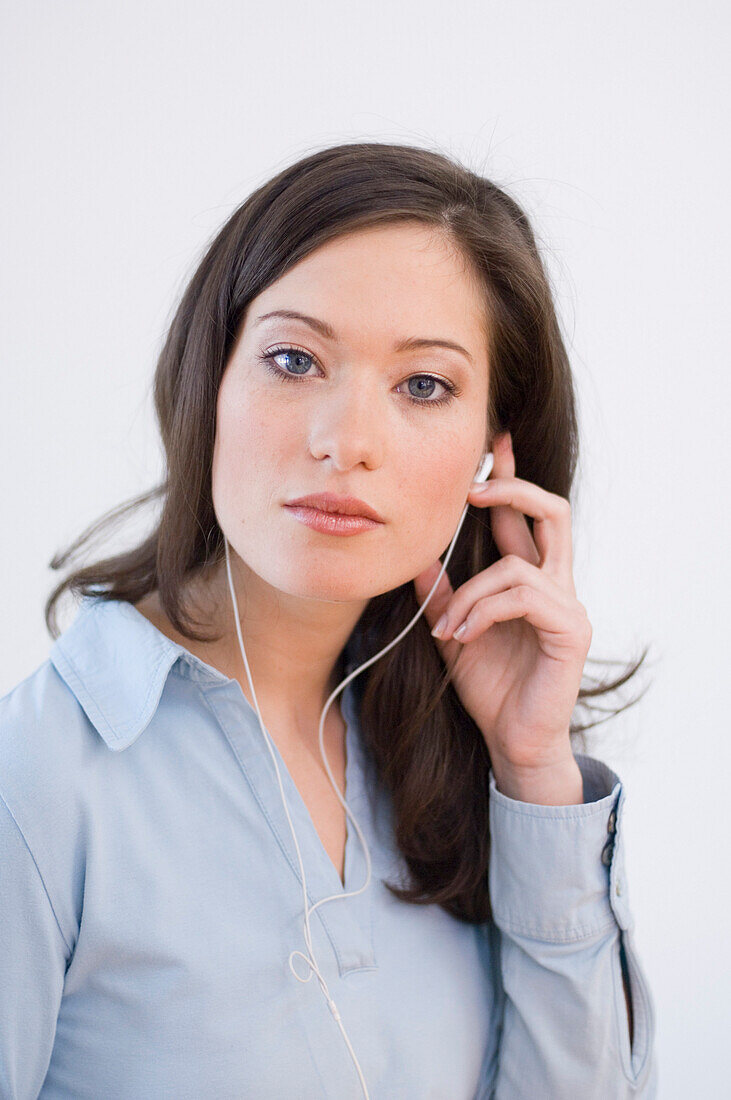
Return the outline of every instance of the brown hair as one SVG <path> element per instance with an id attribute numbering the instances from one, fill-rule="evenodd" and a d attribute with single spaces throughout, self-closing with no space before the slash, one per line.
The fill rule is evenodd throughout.
<path id="1" fill-rule="evenodd" d="M 218 388 L 248 303 L 312 250 L 349 230 L 409 219 L 432 226 L 465 257 L 484 289 L 491 372 L 487 434 L 511 430 L 517 475 L 568 499 L 578 459 L 578 429 L 572 375 L 547 276 L 526 212 L 503 189 L 440 152 L 404 145 L 366 142 L 336 145 L 305 156 L 253 192 L 217 232 L 184 291 L 158 359 L 154 381 L 154 401 L 166 458 L 166 476 L 159 485 L 106 514 L 49 564 L 60 568 L 99 532 L 151 500 L 162 499 L 162 509 L 151 534 L 131 550 L 72 571 L 48 596 L 44 619 L 53 638 L 58 636 L 54 607 L 63 591 L 135 603 L 156 588 L 169 620 L 182 635 L 202 642 L 215 636 L 199 633 L 183 605 L 184 586 L 194 573 L 222 560 L 225 546 L 212 503 L 211 473 Z M 364 745 L 392 800 L 396 841 L 413 878 L 409 886 L 386 885 L 397 898 L 416 904 L 437 904 L 461 920 L 477 923 L 490 919 L 488 784 L 490 760 L 483 735 L 461 705 L 423 615 L 402 641 L 354 680 Z M 371 598 L 340 657 L 358 665 L 385 647 L 415 615 L 418 607 L 413 582 Z M 454 589 L 501 557 L 492 538 L 488 511 L 470 507 L 450 560 L 450 580 Z M 617 679 L 581 688 L 576 705 L 589 708 L 588 700 L 619 688 L 637 672 L 648 650 Z M 572 740 L 594 725 L 571 726 Z"/>

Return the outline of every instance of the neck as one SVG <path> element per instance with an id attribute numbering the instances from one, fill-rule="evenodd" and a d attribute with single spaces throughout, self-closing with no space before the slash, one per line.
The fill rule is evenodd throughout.
<path id="1" fill-rule="evenodd" d="M 231 569 L 242 637 L 259 707 L 266 728 L 306 743 L 318 753 L 319 722 L 327 700 L 343 679 L 342 654 L 349 638 L 368 601 L 326 601 L 292 596 L 269 586 L 231 554 Z M 224 559 L 206 579 L 191 583 L 185 597 L 196 617 L 222 636 L 218 642 L 195 643 L 197 655 L 227 676 L 238 681 L 247 700 L 256 710 L 236 631 L 234 606 Z M 331 703 L 324 721 L 326 730 L 342 723 L 338 698 Z M 190 649 L 190 640 L 181 643 Z"/>

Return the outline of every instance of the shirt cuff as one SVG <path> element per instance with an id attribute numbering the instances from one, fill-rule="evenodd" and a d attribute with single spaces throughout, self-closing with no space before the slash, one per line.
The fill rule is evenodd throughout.
<path id="1" fill-rule="evenodd" d="M 512 799 L 498 790 L 493 771 L 489 771 L 489 813 L 491 841 L 489 883 L 493 919 L 501 931 L 555 943 L 578 941 L 608 930 L 616 923 L 623 929 L 632 927 L 624 871 L 622 820 L 625 796 L 619 777 L 603 762 L 582 754 L 574 754 L 583 778 L 584 804 L 557 806 L 540 805 Z"/>

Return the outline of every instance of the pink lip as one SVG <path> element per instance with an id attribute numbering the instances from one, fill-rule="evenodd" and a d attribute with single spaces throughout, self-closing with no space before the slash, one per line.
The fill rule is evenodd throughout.
<path id="1" fill-rule="evenodd" d="M 285 506 L 290 507 L 296 506 L 311 509 L 315 509 L 321 512 L 343 516 L 366 518 L 377 523 L 384 523 L 383 518 L 365 502 L 357 498 L 349 496 L 341 496 L 331 493 L 321 493 L 306 496 L 287 502 Z"/>
<path id="2" fill-rule="evenodd" d="M 361 515 L 350 515 L 326 511 L 306 506 L 288 504 L 284 506 L 301 522 L 314 530 L 330 535 L 349 536 L 377 528 L 382 525 L 380 522 Z"/>

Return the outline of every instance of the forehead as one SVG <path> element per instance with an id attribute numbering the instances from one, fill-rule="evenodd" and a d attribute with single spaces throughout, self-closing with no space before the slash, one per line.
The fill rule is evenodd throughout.
<path id="1" fill-rule="evenodd" d="M 447 328 L 455 339 L 470 340 L 475 351 L 484 337 L 486 303 L 484 291 L 468 260 L 436 227 L 410 222 L 402 224 L 369 227 L 341 235 L 313 250 L 249 303 L 246 320 L 255 320 L 260 314 L 279 308 L 291 309 L 323 318 L 338 328 L 368 329 L 374 326 L 399 336 L 407 336 L 414 325 Z"/>

